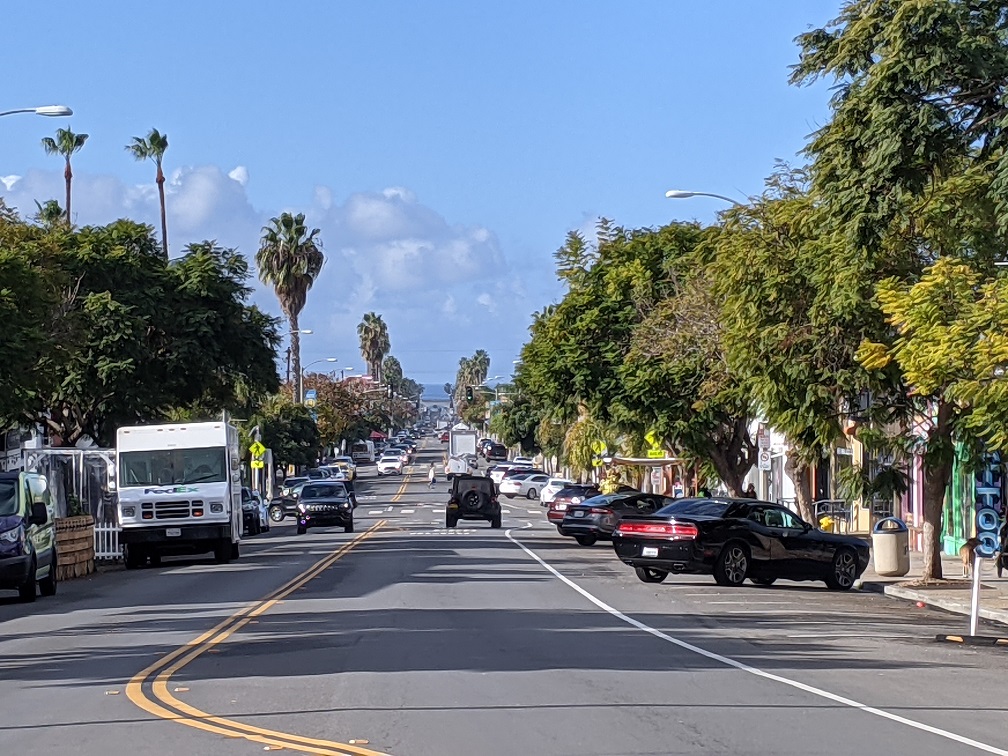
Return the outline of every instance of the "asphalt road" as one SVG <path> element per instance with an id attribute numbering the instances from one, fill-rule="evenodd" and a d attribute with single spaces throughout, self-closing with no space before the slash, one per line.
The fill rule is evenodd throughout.
<path id="1" fill-rule="evenodd" d="M 161 568 L 107 571 L 92 579 L 63 583 L 58 596 L 27 606 L 0 595 L 0 753 L 110 755 L 115 754 L 390 753 L 398 755 L 495 754 L 907 754 L 1008 753 L 1008 706 L 1001 697 L 1008 668 L 1004 650 L 937 644 L 935 633 L 965 632 L 964 619 L 866 592 L 832 593 L 821 584 L 779 583 L 772 588 L 719 589 L 710 578 L 673 577 L 660 586 L 641 584 L 604 543 L 586 549 L 557 534 L 536 502 L 505 500 L 504 530 L 469 522 L 452 531 L 444 530 L 445 483 L 428 492 L 423 464 L 441 455 L 442 445 L 427 440 L 412 474 L 399 478 L 362 477 L 355 535 L 328 528 L 298 538 L 290 521 L 243 543 L 240 561 L 221 567 L 206 559 L 167 559 Z"/>

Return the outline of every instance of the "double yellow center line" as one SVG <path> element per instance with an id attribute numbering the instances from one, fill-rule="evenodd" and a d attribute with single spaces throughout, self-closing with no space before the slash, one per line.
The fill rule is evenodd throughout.
<path id="1" fill-rule="evenodd" d="M 382 756 L 378 752 L 358 747 L 352 744 L 305 737 L 255 726 L 207 713 L 176 698 L 168 688 L 172 676 L 203 654 L 224 642 L 236 632 L 316 577 L 357 546 L 373 536 L 387 521 L 381 520 L 263 599 L 238 611 L 211 629 L 147 667 L 132 678 L 126 686 L 127 697 L 139 708 L 157 717 L 227 737 L 242 738 L 276 748 L 285 748 L 308 753 L 336 756 Z M 391 501 L 398 501 L 404 493 L 409 479 L 408 475 Z M 145 688 L 149 682 L 153 698 L 149 697 Z"/>

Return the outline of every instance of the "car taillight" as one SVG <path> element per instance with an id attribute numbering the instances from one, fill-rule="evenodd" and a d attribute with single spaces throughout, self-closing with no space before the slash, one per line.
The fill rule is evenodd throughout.
<path id="1" fill-rule="evenodd" d="M 604 515 L 609 513 L 609 510 L 604 508 L 593 507 L 588 510 L 589 514 L 596 515 Z"/>
<path id="2" fill-rule="evenodd" d="M 618 526 L 616 531 L 617 535 L 641 535 L 667 539 L 694 538 L 699 534 L 696 525 L 689 523 L 682 523 L 622 522 Z"/>

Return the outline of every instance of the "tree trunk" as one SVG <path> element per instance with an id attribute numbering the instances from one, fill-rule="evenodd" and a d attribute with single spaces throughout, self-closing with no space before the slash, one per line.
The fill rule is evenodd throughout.
<path id="1" fill-rule="evenodd" d="M 924 514 L 923 535 L 923 579 L 942 579 L 941 544 L 940 544 L 945 496 L 951 478 L 953 457 L 952 424 L 954 410 L 951 404 L 938 400 L 937 423 L 928 431 L 927 450 L 924 465 L 923 516 Z"/>
<path id="2" fill-rule="evenodd" d="M 294 401 L 300 404 L 303 400 L 300 349 L 300 336 L 298 316 L 295 314 L 290 316 L 292 360 L 292 365 L 294 376 L 294 386 L 293 384 Z"/>
<path id="3" fill-rule="evenodd" d="M 811 477 L 811 466 L 802 460 L 793 447 L 788 448 L 784 470 L 795 486 L 796 501 L 800 516 L 807 522 L 813 526 L 817 525 L 815 515 L 812 506 Z"/>
<path id="4" fill-rule="evenodd" d="M 742 481 L 751 468 L 755 458 L 755 447 L 749 437 L 747 418 L 737 418 L 733 424 L 731 437 L 726 444 L 722 444 L 711 449 L 708 457 L 732 496 L 741 497 L 743 492 Z"/>
<path id="5" fill-rule="evenodd" d="M 71 223 L 71 195 L 72 173 L 70 161 L 68 157 L 65 164 L 65 172 L 64 172 L 66 191 L 66 218 L 69 226 Z"/>
<path id="6" fill-rule="evenodd" d="M 165 179 L 160 162 L 157 165 L 157 173 L 156 182 L 158 186 L 160 205 L 160 213 L 162 233 L 162 240 L 163 256 L 166 261 L 169 257 L 167 237 L 166 213 L 164 187 Z"/>

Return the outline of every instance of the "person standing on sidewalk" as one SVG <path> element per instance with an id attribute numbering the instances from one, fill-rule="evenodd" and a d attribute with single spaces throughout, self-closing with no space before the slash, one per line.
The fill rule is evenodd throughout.
<path id="1" fill-rule="evenodd" d="M 436 475 L 435 466 L 432 461 L 429 466 L 427 477 L 428 477 L 428 489 L 433 491 L 436 481 Z"/>

